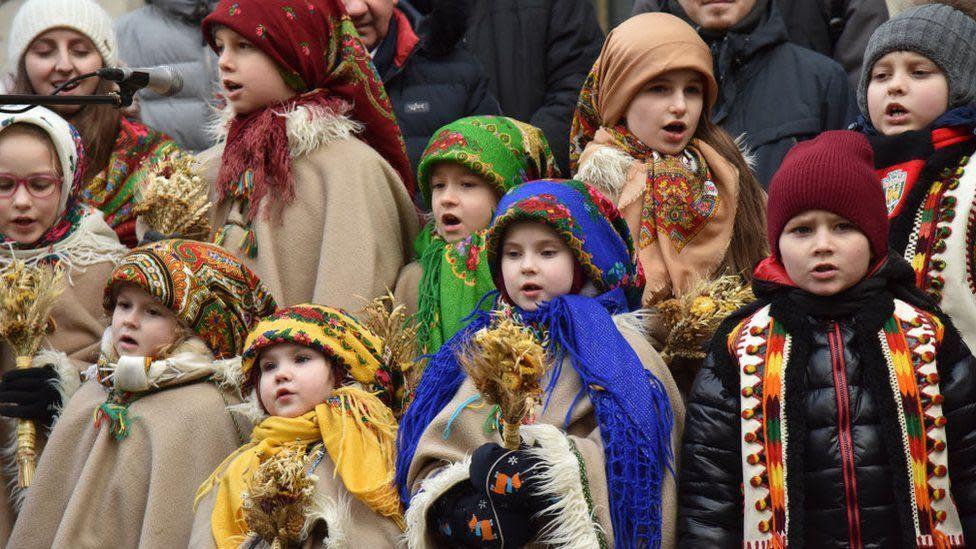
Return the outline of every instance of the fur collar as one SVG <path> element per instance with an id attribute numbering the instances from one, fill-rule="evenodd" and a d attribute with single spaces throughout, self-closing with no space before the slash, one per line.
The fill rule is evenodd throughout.
<path id="1" fill-rule="evenodd" d="M 276 114 L 285 118 L 290 154 L 293 159 L 307 155 L 321 146 L 334 142 L 354 137 L 364 129 L 362 124 L 352 119 L 348 114 L 348 108 L 341 113 L 327 108 L 298 105 L 290 109 Z M 228 103 L 222 107 L 215 109 L 210 121 L 208 132 L 218 143 L 223 143 L 226 139 L 229 128 L 235 114 Z"/>

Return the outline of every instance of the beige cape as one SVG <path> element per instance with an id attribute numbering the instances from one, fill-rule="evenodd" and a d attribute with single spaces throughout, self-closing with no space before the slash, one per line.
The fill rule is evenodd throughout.
<path id="1" fill-rule="evenodd" d="M 419 286 L 423 273 L 423 269 L 418 261 L 414 261 L 404 266 L 401 270 L 397 280 L 394 292 L 395 303 L 404 305 L 406 314 L 411 315 L 416 314 L 419 304 Z"/>
<path id="2" fill-rule="evenodd" d="M 281 307 L 308 302 L 323 303 L 353 311 L 361 310 L 363 303 L 359 296 L 370 299 L 383 295 L 394 287 L 399 270 L 409 258 L 411 247 L 419 228 L 419 220 L 408 193 L 396 172 L 377 152 L 355 137 L 356 124 L 345 117 L 300 107 L 285 115 L 293 165 L 296 199 L 281 210 L 277 221 L 266 217 L 271 200 L 265 200 L 253 223 L 257 244 L 257 257 L 246 258 L 238 246 L 245 232 L 239 226 L 229 226 L 223 246 L 236 255 L 264 281 Z M 210 183 L 215 204 L 211 220 L 216 230 L 230 221 L 244 224 L 237 201 L 216 204 L 215 184 L 223 147 L 219 145 L 200 154 L 204 178 Z"/>
<path id="3" fill-rule="evenodd" d="M 197 487 L 227 455 L 241 444 L 250 426 L 236 423 L 225 408 L 240 401 L 237 397 L 200 378 L 199 360 L 194 360 L 187 375 L 172 378 L 173 384 L 149 393 L 129 406 L 130 435 L 118 442 L 106 426 L 94 427 L 93 412 L 107 399 L 107 390 L 95 380 L 86 382 L 65 406 L 38 466 L 36 480 L 28 492 L 8 546 L 22 548 L 76 547 L 83 548 L 162 548 L 187 547 L 193 518 L 192 505 Z"/>
<path id="4" fill-rule="evenodd" d="M 564 435 L 561 431 L 567 411 L 581 388 L 580 377 L 567 361 L 563 366 L 548 408 L 536 418 L 536 424 L 524 427 L 519 431 L 527 442 L 533 440 L 541 446 L 535 455 L 543 462 L 550 490 L 557 502 L 552 514 L 556 517 L 547 532 L 543 532 L 541 540 L 557 547 L 598 547 L 597 531 L 602 530 L 609 545 L 613 546 L 613 534 L 610 516 L 602 441 L 591 401 L 585 395 L 574 409 Z M 435 418 L 422 435 L 408 474 L 408 482 L 413 494 L 407 514 L 407 543 L 410 548 L 433 547 L 433 539 L 427 535 L 427 511 L 436 499 L 457 483 L 467 481 L 471 453 L 486 442 L 501 443 L 498 435 L 486 436 L 482 429 L 488 410 L 487 406 L 464 409 L 452 423 L 446 441 L 444 436 L 451 414 L 478 391 L 467 377 L 452 400 Z M 652 349 L 645 336 L 623 327 L 621 333 L 636 352 L 644 366 L 663 383 L 674 411 L 675 424 L 672 433 L 672 448 L 675 453 L 675 463 L 681 462 L 678 453 L 684 422 L 684 404 L 670 373 L 657 353 Z M 676 482 L 673 476 L 666 474 L 662 495 L 662 548 L 674 547 L 677 504 Z M 570 448 L 569 441 L 574 443 L 586 466 L 586 476 L 592 508 L 587 503 L 577 461 Z"/>

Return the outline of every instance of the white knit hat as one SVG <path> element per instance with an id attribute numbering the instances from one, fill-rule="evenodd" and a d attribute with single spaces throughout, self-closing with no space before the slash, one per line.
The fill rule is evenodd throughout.
<path id="1" fill-rule="evenodd" d="M 106 66 L 115 66 L 117 62 L 117 41 L 110 15 L 98 4 L 92 0 L 29 0 L 20 7 L 13 19 L 7 40 L 7 63 L 15 67 L 33 40 L 46 31 L 56 28 L 66 28 L 82 33 L 90 39 L 100 54 Z"/>

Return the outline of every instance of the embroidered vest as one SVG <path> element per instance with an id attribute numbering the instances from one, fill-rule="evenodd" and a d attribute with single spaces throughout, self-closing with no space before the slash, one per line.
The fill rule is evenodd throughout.
<path id="1" fill-rule="evenodd" d="M 944 328 L 936 317 L 896 299 L 894 314 L 884 325 L 878 336 L 889 374 L 890 387 L 897 406 L 904 455 L 911 478 L 909 482 L 916 544 L 920 548 L 953 548 L 965 546 L 961 522 L 950 492 L 946 433 L 936 359 L 937 346 L 942 339 Z M 750 549 L 786 547 L 790 524 L 787 455 L 789 439 L 784 378 L 790 359 L 791 337 L 771 315 L 768 305 L 742 322 L 728 337 L 729 351 L 739 365 L 740 392 L 741 458 L 744 492 L 743 547 Z"/>

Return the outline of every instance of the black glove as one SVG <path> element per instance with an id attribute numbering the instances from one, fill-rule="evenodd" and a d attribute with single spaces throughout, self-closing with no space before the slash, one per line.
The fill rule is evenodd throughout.
<path id="1" fill-rule="evenodd" d="M 53 367 L 48 366 L 34 368 L 16 369 L 5 372 L 0 379 L 0 415 L 12 418 L 32 420 L 46 427 L 51 425 L 55 413 L 62 403 L 61 395 L 52 381 L 56 380 L 58 376 Z"/>
<path id="2" fill-rule="evenodd" d="M 428 516 L 438 547 L 478 549 L 514 548 L 524 546 L 534 538 L 536 532 L 528 513 L 499 508 L 483 492 L 476 489 L 469 483 L 462 482 L 453 487 L 434 502 Z"/>
<path id="3" fill-rule="evenodd" d="M 489 495 L 497 507 L 525 512 L 530 515 L 542 509 L 544 504 L 535 488 L 535 470 L 538 460 L 524 451 L 524 445 L 518 450 L 508 450 L 495 443 L 487 443 L 478 448 L 473 454 L 469 470 L 469 476 L 473 486 Z"/>

